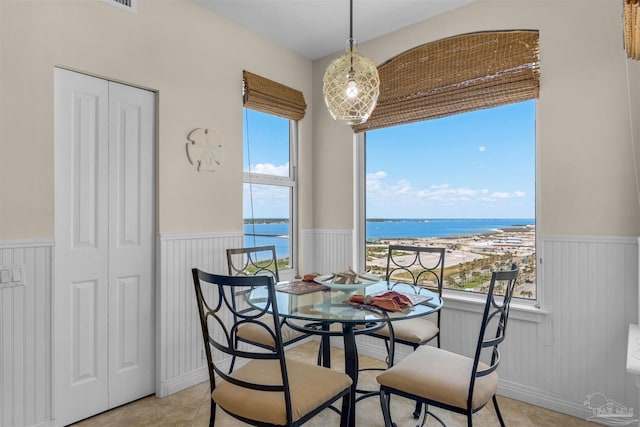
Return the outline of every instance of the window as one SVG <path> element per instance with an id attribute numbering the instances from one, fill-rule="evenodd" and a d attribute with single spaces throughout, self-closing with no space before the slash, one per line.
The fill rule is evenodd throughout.
<path id="1" fill-rule="evenodd" d="M 252 246 L 275 245 L 279 262 L 278 269 L 286 276 L 286 270 L 295 268 L 296 240 L 296 172 L 297 121 L 245 108 L 243 112 L 243 196 L 244 242 L 246 247 Z"/>
<path id="2" fill-rule="evenodd" d="M 522 268 L 514 297 L 536 300 L 535 161 L 535 100 L 523 102 L 377 130 L 367 131 L 364 159 L 366 197 L 364 213 L 366 223 L 364 251 L 366 270 L 383 275 L 386 268 L 386 247 L 391 243 L 443 246 L 447 247 L 444 287 L 462 291 L 481 292 L 485 290 L 493 270 L 509 266 L 513 260 Z"/>

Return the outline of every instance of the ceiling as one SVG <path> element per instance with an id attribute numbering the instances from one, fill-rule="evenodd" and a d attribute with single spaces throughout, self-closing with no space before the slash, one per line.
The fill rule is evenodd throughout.
<path id="1" fill-rule="evenodd" d="M 191 0 L 215 13 L 252 31 L 311 60 L 344 50 L 349 33 L 349 0 Z M 353 0 L 353 37 L 360 43 L 465 5 L 476 0 Z"/>

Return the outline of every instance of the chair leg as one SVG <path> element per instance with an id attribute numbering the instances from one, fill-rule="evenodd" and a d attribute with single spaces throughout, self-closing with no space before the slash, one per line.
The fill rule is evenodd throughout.
<path id="1" fill-rule="evenodd" d="M 496 395 L 494 395 L 492 399 L 493 401 L 494 407 L 501 427 L 505 427 L 505 424 L 499 408 Z"/>
<path id="2" fill-rule="evenodd" d="M 413 418 L 415 419 L 419 419 L 420 417 L 422 405 L 419 401 L 416 401 L 415 409 L 413 413 Z M 415 346 L 414 348 L 413 346 L 413 351 L 414 351 L 420 346 Z M 439 343 L 439 334 L 437 337 Z"/>
<path id="3" fill-rule="evenodd" d="M 341 416 L 340 427 L 347 427 L 349 422 L 350 415 L 350 411 L 354 409 L 352 407 L 351 409 L 351 404 L 350 393 L 343 395 L 341 414 Z"/>
<path id="4" fill-rule="evenodd" d="M 416 401 L 415 409 L 413 413 L 413 418 L 415 419 L 419 419 L 421 413 L 422 405 L 420 402 Z"/>
<path id="5" fill-rule="evenodd" d="M 213 399 L 211 399 L 211 402 L 209 427 L 213 427 L 216 425 L 215 424 L 216 405 Z"/>
<path id="6" fill-rule="evenodd" d="M 381 390 L 380 395 L 380 401 L 383 417 L 385 427 L 392 427 L 393 425 L 391 420 L 390 409 L 390 394 L 385 392 Z"/>

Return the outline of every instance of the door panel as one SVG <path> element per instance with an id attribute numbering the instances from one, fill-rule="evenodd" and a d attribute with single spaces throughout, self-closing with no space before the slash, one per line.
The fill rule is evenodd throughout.
<path id="1" fill-rule="evenodd" d="M 56 418 L 65 424 L 108 409 L 108 254 L 108 195 L 106 191 L 108 180 L 108 86 L 106 82 L 83 75 L 55 69 L 55 188 L 56 192 L 55 215 L 56 230 L 54 308 L 54 360 L 55 408 Z"/>
<path id="2" fill-rule="evenodd" d="M 154 327 L 152 290 L 153 268 L 153 208 L 154 204 L 153 191 L 153 125 L 154 95 L 150 92 L 110 82 L 110 122 L 109 127 L 110 149 L 110 236 L 110 326 L 110 381 L 109 398 L 110 406 L 116 406 L 154 392 Z"/>
<path id="3" fill-rule="evenodd" d="M 75 282 L 72 287 L 71 302 L 72 310 L 71 314 L 73 331 L 72 346 L 72 386 L 78 386 L 82 383 L 97 380 L 99 376 L 100 356 L 96 351 L 98 347 L 98 340 L 100 334 L 96 309 L 98 301 L 98 290 L 97 281 Z"/>

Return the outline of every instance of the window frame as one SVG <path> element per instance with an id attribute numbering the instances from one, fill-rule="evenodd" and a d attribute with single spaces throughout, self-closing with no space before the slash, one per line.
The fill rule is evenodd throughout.
<path id="1" fill-rule="evenodd" d="M 294 279 L 297 274 L 298 266 L 298 198 L 297 172 L 298 170 L 298 121 L 291 119 L 287 119 L 277 115 L 256 110 L 247 107 L 243 107 L 243 128 L 245 124 L 244 108 L 287 120 L 289 123 L 289 175 L 288 177 L 247 172 L 243 170 L 243 201 L 244 199 L 244 184 L 268 185 L 289 188 L 290 194 L 289 217 L 289 248 L 290 268 L 279 269 L 280 279 L 284 281 Z M 243 242 L 245 238 L 244 225 L 244 208 L 243 211 Z M 245 143 L 243 137 L 243 155 L 244 157 Z"/>
<path id="2" fill-rule="evenodd" d="M 540 165 L 539 158 L 540 154 L 538 137 L 539 122 L 538 118 L 539 106 L 536 100 L 534 121 L 535 133 L 535 211 L 536 229 L 535 234 L 536 248 L 536 300 L 530 300 L 519 298 L 514 298 L 511 304 L 512 312 L 512 318 L 533 322 L 540 322 L 548 313 L 544 308 L 544 279 L 542 246 L 540 235 L 540 205 L 539 201 Z M 367 132 L 353 133 L 354 155 L 354 221 L 353 264 L 359 267 L 359 271 L 365 271 L 366 263 L 366 138 Z M 443 289 L 443 299 L 446 307 L 454 309 L 480 313 L 486 300 L 481 294 L 448 289 Z"/>

